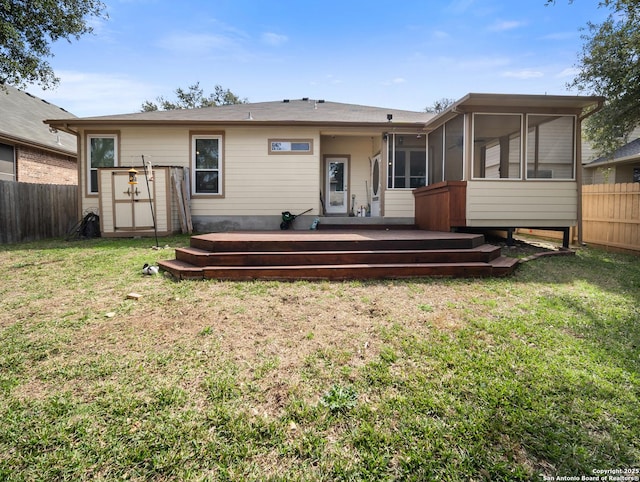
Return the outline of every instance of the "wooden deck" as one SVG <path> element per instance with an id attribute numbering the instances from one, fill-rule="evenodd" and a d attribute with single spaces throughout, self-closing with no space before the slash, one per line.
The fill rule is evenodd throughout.
<path id="1" fill-rule="evenodd" d="M 179 279 L 194 279 L 249 280 L 258 279 L 281 280 L 330 280 L 408 278 L 430 276 L 471 277 L 508 275 L 514 271 L 518 260 L 501 256 L 499 248 L 485 243 L 483 235 L 415 230 L 358 230 L 350 231 L 324 229 L 320 231 L 273 231 L 216 233 L 192 236 L 189 248 L 176 248 L 176 259 L 159 262 L 160 267 Z"/>

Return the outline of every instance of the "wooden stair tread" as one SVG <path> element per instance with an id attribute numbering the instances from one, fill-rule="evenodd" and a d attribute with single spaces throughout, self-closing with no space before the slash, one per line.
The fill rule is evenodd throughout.
<path id="1" fill-rule="evenodd" d="M 227 265 L 234 266 L 253 265 L 334 264 L 363 264 L 372 263 L 379 264 L 404 263 L 488 261 L 500 255 L 500 247 L 485 244 L 478 247 L 469 249 L 456 248 L 452 249 L 424 250 L 374 250 L 314 251 L 247 251 L 225 252 L 212 252 L 196 248 L 176 248 L 176 258 L 199 266 L 218 266 Z"/>
<path id="2" fill-rule="evenodd" d="M 312 232 L 235 232 L 193 236 L 189 247 L 176 249 L 176 260 L 160 261 L 159 266 L 179 279 L 199 279 L 208 278 L 240 281 L 258 279 L 287 280 L 303 279 L 310 280 L 387 279 L 429 276 L 468 277 L 491 276 L 505 276 L 513 272 L 518 263 L 518 259 L 503 257 L 499 247 L 485 243 L 483 236 L 453 233 L 402 230 L 398 232 L 381 231 L 331 232 L 327 230 L 322 233 Z"/>

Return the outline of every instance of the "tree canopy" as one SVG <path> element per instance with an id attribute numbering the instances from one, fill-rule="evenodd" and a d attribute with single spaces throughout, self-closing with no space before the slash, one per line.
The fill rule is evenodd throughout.
<path id="1" fill-rule="evenodd" d="M 143 102 L 141 112 L 161 110 L 166 110 L 185 109 L 247 103 L 247 99 L 242 99 L 229 90 L 219 85 L 215 85 L 214 92 L 205 97 L 204 91 L 200 86 L 200 82 L 195 83 L 186 89 L 178 88 L 174 91 L 176 98 L 174 101 L 168 100 L 161 96 L 156 98 L 156 103 L 148 100 Z"/>
<path id="2" fill-rule="evenodd" d="M 456 99 L 450 98 L 441 98 L 441 99 L 434 101 L 433 104 L 425 108 L 425 112 L 432 113 L 439 113 L 445 110 L 450 106 L 456 102 Z"/>
<path id="3" fill-rule="evenodd" d="M 586 93 L 603 96 L 606 100 L 603 108 L 588 119 L 585 125 L 586 136 L 593 144 L 600 154 L 610 154 L 627 141 L 632 130 L 640 124 L 640 0 L 601 0 L 598 5 L 612 10 L 606 20 L 600 24 L 588 23 L 583 36 L 584 43 L 577 67 L 580 71 L 568 86 Z"/>
<path id="4" fill-rule="evenodd" d="M 88 22 L 93 18 L 107 18 L 104 4 L 99 0 L 0 0 L 0 84 L 8 84 L 20 87 L 35 83 L 46 89 L 55 86 L 59 81 L 46 58 L 52 57 L 51 44 L 61 39 L 71 41 L 93 31 Z"/>

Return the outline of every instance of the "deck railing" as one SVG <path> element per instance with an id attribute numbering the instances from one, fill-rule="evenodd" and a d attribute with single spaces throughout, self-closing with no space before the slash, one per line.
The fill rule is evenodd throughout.
<path id="1" fill-rule="evenodd" d="M 419 188 L 414 190 L 415 204 L 415 223 L 419 229 L 449 232 L 453 227 L 466 227 L 466 181 L 446 181 Z"/>

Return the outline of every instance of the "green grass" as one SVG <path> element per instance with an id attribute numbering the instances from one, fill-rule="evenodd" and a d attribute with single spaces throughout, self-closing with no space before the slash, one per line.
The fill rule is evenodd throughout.
<path id="1" fill-rule="evenodd" d="M 151 250 L 151 240 L 96 240 L 81 242 L 52 241 L 0 247 L 0 399 L 0 480 L 268 480 L 272 481 L 309 480 L 462 480 L 527 481 L 553 477 L 592 476 L 594 470 L 640 469 L 640 258 L 581 248 L 576 256 L 543 258 L 521 265 L 514 276 L 502 279 L 425 279 L 367 282 L 175 282 L 162 276 L 142 276 L 141 264 L 173 257 L 173 249 Z M 184 236 L 162 240 L 173 248 L 189 242 Z M 143 295 L 138 302 L 125 298 L 131 291 Z"/>

